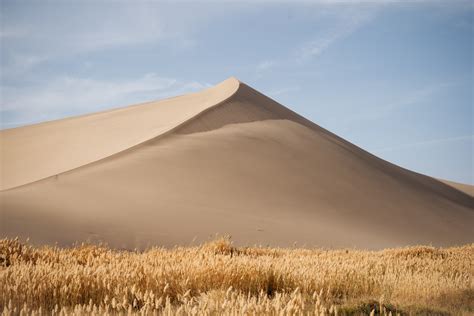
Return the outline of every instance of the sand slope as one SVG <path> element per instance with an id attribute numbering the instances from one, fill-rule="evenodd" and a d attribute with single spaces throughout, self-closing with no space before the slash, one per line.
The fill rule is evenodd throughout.
<path id="1" fill-rule="evenodd" d="M 474 186 L 460 183 L 444 180 L 439 180 L 441 181 L 471 196 L 474 197 Z"/>
<path id="2" fill-rule="evenodd" d="M 85 165 L 112 155 L 170 131 L 202 111 L 217 105 L 224 100 L 232 95 L 238 89 L 238 80 L 231 78 L 216 86 L 202 92 L 134 106 L 67 119 L 43 123 L 21 128 L 15 128 L 1 131 L 0 136 L 2 164 L 0 190 L 8 189 L 32 182 Z"/>
<path id="3" fill-rule="evenodd" d="M 343 140 L 236 80 L 232 78 L 204 92 L 92 115 L 2 131 L 2 186 L 5 190 L 1 194 L 1 235 L 30 237 L 33 242 L 70 244 L 76 241 L 107 241 L 111 246 L 128 248 L 162 245 L 188 244 L 193 241 L 205 240 L 214 233 L 231 234 L 236 242 L 241 244 L 258 243 L 286 246 L 295 243 L 311 246 L 378 248 L 413 244 L 449 245 L 474 242 L 474 199 L 464 192 L 435 179 L 406 170 L 382 160 Z"/>

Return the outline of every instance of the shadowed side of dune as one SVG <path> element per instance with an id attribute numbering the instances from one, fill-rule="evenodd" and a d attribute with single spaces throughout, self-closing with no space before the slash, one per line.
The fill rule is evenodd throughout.
<path id="1" fill-rule="evenodd" d="M 320 136 L 329 140 L 333 146 L 338 146 L 354 159 L 363 160 L 385 173 L 391 174 L 391 176 L 400 178 L 407 185 L 411 185 L 423 190 L 427 190 L 468 207 L 473 207 L 473 201 L 469 194 L 469 190 L 472 186 L 443 182 L 436 179 L 407 170 L 383 160 L 358 147 L 310 121 L 257 91 L 243 83 L 240 83 L 239 89 L 227 100 L 218 106 L 207 109 L 176 129 L 174 133 L 189 134 L 214 130 L 229 124 L 233 124 L 269 120 L 290 120 L 309 128 Z"/>
<path id="2" fill-rule="evenodd" d="M 313 246 L 378 248 L 418 244 L 451 245 L 473 242 L 471 229 L 474 225 L 473 199 L 469 195 L 430 177 L 414 173 L 379 159 L 307 120 L 244 84 L 237 82 L 236 87 L 217 94 L 227 96 L 215 104 L 207 103 L 183 122 L 171 126 L 167 133 L 156 136 L 111 155 L 49 178 L 0 193 L 3 234 L 10 237 L 19 236 L 31 238 L 33 242 L 69 244 L 74 241 L 104 241 L 115 247 L 133 248 L 154 245 L 173 245 L 205 240 L 215 233 L 230 234 L 238 244 L 264 244 L 287 246 L 297 243 Z M 155 109 L 146 115 L 157 115 L 163 111 Z"/>

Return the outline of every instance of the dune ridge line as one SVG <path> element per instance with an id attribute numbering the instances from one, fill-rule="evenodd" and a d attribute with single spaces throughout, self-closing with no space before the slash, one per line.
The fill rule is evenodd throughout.
<path id="1" fill-rule="evenodd" d="M 110 110 L 26 126 L 2 130 L 0 132 L 0 155 L 1 159 L 0 178 L 0 192 L 61 174 L 131 149 L 151 139 L 164 136 L 190 121 L 197 115 L 223 103 L 238 91 L 240 83 L 235 77 L 231 77 L 217 85 L 200 92 L 190 94 L 157 101 L 148 102 Z M 63 143 L 75 140 L 73 139 L 79 135 L 58 134 L 61 139 L 55 140 L 54 144 L 35 144 L 35 142 L 47 141 L 49 137 L 56 136 L 54 128 L 61 129 L 64 123 L 68 124 L 76 122 L 80 124 L 87 124 L 84 120 L 88 121 L 110 116 L 112 121 L 117 114 L 125 114 L 129 116 L 140 110 L 144 111 L 151 107 L 159 111 L 162 106 L 180 106 L 184 102 L 191 106 L 192 110 L 187 116 L 178 120 L 172 120 L 173 124 L 168 124 L 163 128 L 158 128 L 155 132 L 145 134 L 134 140 L 105 152 L 77 161 L 74 157 L 74 153 L 69 153 L 58 157 L 48 153 L 43 161 L 38 162 L 36 156 L 32 157 L 31 154 L 38 154 L 38 151 L 46 151 L 39 146 L 47 145 L 49 150 L 59 149 L 63 151 L 73 149 Z M 83 139 L 82 146 L 91 147 L 87 139 Z M 81 125 L 82 133 L 87 134 L 87 130 Z M 40 167 L 48 169 L 42 172 Z M 66 164 L 66 166 L 58 166 L 58 164 Z M 115 122 L 110 122 L 112 128 Z M 107 132 L 104 127 L 102 133 Z M 155 117 L 161 114 L 156 112 Z"/>

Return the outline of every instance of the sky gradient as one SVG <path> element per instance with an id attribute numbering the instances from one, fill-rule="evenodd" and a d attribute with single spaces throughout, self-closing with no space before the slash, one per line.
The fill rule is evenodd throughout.
<path id="1" fill-rule="evenodd" d="M 7 1 L 1 0 L 0 71 L 1 129 L 9 128 L 153 100 L 200 90 L 234 76 L 318 124 L 378 156 L 406 168 L 435 177 L 466 183 L 474 184 L 473 73 L 474 5 L 469 1 L 326 1 L 186 2 L 148 2 L 86 1 L 81 3 L 72 1 Z"/>

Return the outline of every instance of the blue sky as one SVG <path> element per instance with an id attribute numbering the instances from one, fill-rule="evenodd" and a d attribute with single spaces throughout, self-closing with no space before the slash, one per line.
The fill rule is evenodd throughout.
<path id="1" fill-rule="evenodd" d="M 145 2 L 83 1 L 1 1 L 0 57 L 1 61 L 1 127 L 9 128 L 197 91 L 234 76 L 340 136 L 385 159 L 418 172 L 455 181 L 474 184 L 473 73 L 474 5 L 469 1 L 243 1 Z"/>

